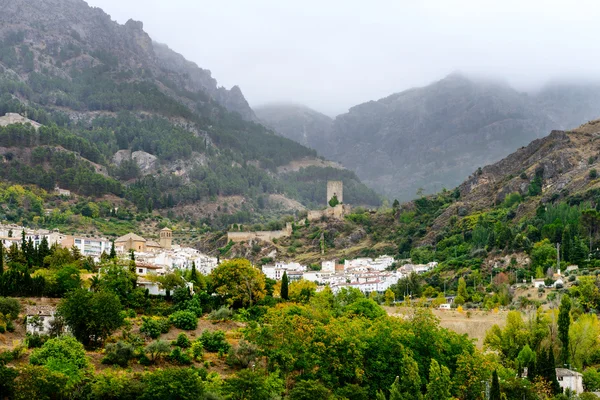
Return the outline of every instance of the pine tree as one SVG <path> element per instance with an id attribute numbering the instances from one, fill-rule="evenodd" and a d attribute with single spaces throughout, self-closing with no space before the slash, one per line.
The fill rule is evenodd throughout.
<path id="1" fill-rule="evenodd" d="M 501 395 L 500 386 L 498 378 L 497 372 L 498 371 L 494 370 L 492 376 L 492 380 L 490 394 L 490 400 L 501 400 Z"/>
<path id="2" fill-rule="evenodd" d="M 447 367 L 443 366 L 440 367 L 439 363 L 434 359 L 431 360 L 429 375 L 429 382 L 427 386 L 427 393 L 425 397 L 426 400 L 446 400 L 451 398 L 450 391 L 450 373 Z"/>
<path id="3" fill-rule="evenodd" d="M 109 257 L 112 260 L 116 259 L 117 256 L 116 253 L 114 239 L 112 242 L 111 249 Z"/>
<path id="4" fill-rule="evenodd" d="M 285 270 L 282 279 L 282 281 L 280 293 L 282 299 L 287 300 L 289 299 L 289 282 L 288 278 L 287 273 Z"/>
<path id="5" fill-rule="evenodd" d="M 561 363 L 568 364 L 570 356 L 569 353 L 569 339 L 570 317 L 571 302 L 568 295 L 564 295 L 561 300 L 561 303 L 559 308 L 558 325 L 558 336 L 562 346 L 561 349 Z"/>

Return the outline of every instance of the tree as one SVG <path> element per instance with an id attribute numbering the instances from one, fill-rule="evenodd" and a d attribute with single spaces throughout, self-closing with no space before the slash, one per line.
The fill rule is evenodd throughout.
<path id="1" fill-rule="evenodd" d="M 117 257 L 116 251 L 115 248 L 115 243 L 113 239 L 111 242 L 111 248 L 109 257 L 111 260 L 115 260 Z"/>
<path id="2" fill-rule="evenodd" d="M 165 369 L 158 369 L 152 372 L 147 373 L 143 376 L 142 380 L 145 385 L 144 390 L 139 399 L 143 400 L 167 399 L 190 400 L 196 400 L 202 398 L 205 390 L 203 382 L 196 369 L 190 368 L 169 368 Z"/>
<path id="3" fill-rule="evenodd" d="M 280 295 L 283 300 L 288 300 L 289 298 L 289 286 L 288 288 L 289 282 L 287 274 L 287 270 L 286 272 L 285 270 L 282 279 L 281 286 Z"/>
<path id="4" fill-rule="evenodd" d="M 569 331 L 569 347 L 570 363 L 579 369 L 581 369 L 587 364 L 595 363 L 592 356 L 597 353 L 600 348 L 600 323 L 595 314 L 582 314 L 576 321 L 571 324 Z"/>
<path id="5" fill-rule="evenodd" d="M 0 243 L 0 275 L 2 275 L 4 271 L 4 248 L 1 240 Z"/>
<path id="6" fill-rule="evenodd" d="M 395 300 L 395 296 L 392 290 L 391 289 L 387 289 L 384 294 L 384 299 L 385 303 L 387 306 L 391 306 L 394 302 Z"/>
<path id="7" fill-rule="evenodd" d="M 104 291 L 93 293 L 83 289 L 79 289 L 72 292 L 60 302 L 57 311 L 60 317 L 64 318 L 66 323 L 75 337 L 85 345 L 98 345 L 115 330 L 123 324 L 122 307 L 118 297 L 113 293 Z"/>
<path id="8" fill-rule="evenodd" d="M 587 228 L 589 236 L 589 252 L 592 253 L 592 243 L 593 239 L 597 233 L 600 220 L 600 214 L 594 209 L 588 209 L 581 212 L 581 222 L 584 227 Z"/>
<path id="9" fill-rule="evenodd" d="M 559 308 L 558 325 L 558 336 L 561 343 L 561 363 L 568 364 L 570 359 L 569 354 L 569 336 L 570 318 L 571 303 L 570 299 L 568 295 L 564 295 L 561 300 L 561 303 Z"/>
<path id="10" fill-rule="evenodd" d="M 69 394 L 70 388 L 67 384 L 68 380 L 67 376 L 61 373 L 52 371 L 44 366 L 39 366 L 29 365 L 19 369 L 18 375 L 14 381 L 13 391 L 14 395 L 13 400 L 29 400 L 33 399 L 40 400 L 50 400 L 59 399 Z"/>
<path id="11" fill-rule="evenodd" d="M 144 353 L 150 354 L 151 360 L 155 361 L 170 352 L 170 346 L 169 342 L 165 341 L 166 340 L 159 339 L 147 345 L 144 349 Z"/>
<path id="12" fill-rule="evenodd" d="M 228 399 L 235 400 L 244 400 L 248 399 L 259 400 L 270 400 L 274 398 L 280 398 L 284 388 L 283 380 L 280 379 L 276 373 L 266 374 L 262 371 L 255 371 L 252 369 L 243 369 L 235 375 L 225 380 L 223 387 L 223 391 L 226 395 Z"/>
<path id="13" fill-rule="evenodd" d="M 329 204 L 331 208 L 338 206 L 336 205 L 340 204 L 340 203 L 338 199 L 337 195 L 334 194 L 330 200 L 329 199 Z"/>
<path id="14" fill-rule="evenodd" d="M 501 400 L 500 384 L 499 383 L 497 372 L 495 369 L 492 374 L 492 380 L 490 394 L 489 400 Z"/>
<path id="15" fill-rule="evenodd" d="M 292 282 L 289 286 L 289 298 L 293 301 L 304 303 L 308 303 L 313 296 L 315 295 L 317 286 L 315 282 L 310 281 L 302 279 Z"/>
<path id="16" fill-rule="evenodd" d="M 74 337 L 65 335 L 56 338 L 50 339 L 43 344 L 42 347 L 33 351 L 30 358 L 30 364 L 36 365 L 45 366 L 52 371 L 63 374 L 68 377 L 68 384 L 72 385 L 80 382 L 83 378 L 85 370 L 89 367 L 89 362 L 82 344 L 77 341 Z"/>
<path id="17" fill-rule="evenodd" d="M 256 302 L 261 300 L 266 294 L 264 274 L 256 268 L 246 259 L 234 259 L 222 263 L 212 271 L 211 277 L 215 292 L 227 300 L 230 305 L 237 307 L 244 307 L 253 305 Z"/>
<path id="18" fill-rule="evenodd" d="M 440 366 L 438 362 L 434 359 L 431 360 L 429 375 L 429 382 L 427 385 L 427 393 L 424 400 L 447 400 L 451 398 L 450 389 L 450 372 L 446 366 Z"/>
<path id="19" fill-rule="evenodd" d="M 464 278 L 460 277 L 458 281 L 458 285 L 457 296 L 461 296 L 465 301 L 467 301 L 469 297 L 467 290 L 466 282 Z"/>

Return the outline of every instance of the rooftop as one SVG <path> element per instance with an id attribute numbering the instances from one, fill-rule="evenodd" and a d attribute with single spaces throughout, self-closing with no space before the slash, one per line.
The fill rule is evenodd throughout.
<path id="1" fill-rule="evenodd" d="M 115 240 L 115 243 L 124 242 L 128 241 L 129 240 L 146 242 L 146 239 L 134 233 L 131 232 L 127 234 L 123 236 L 122 236 Z"/>

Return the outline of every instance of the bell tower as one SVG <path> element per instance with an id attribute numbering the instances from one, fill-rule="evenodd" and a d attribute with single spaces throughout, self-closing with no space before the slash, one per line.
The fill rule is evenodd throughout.
<path id="1" fill-rule="evenodd" d="M 160 240 L 159 244 L 163 249 L 170 250 L 172 245 L 172 230 L 166 227 L 160 231 Z"/>

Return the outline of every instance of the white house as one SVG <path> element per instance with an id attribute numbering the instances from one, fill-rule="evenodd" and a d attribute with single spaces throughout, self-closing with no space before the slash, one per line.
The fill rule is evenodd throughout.
<path id="1" fill-rule="evenodd" d="M 561 388 L 565 389 L 569 389 L 577 393 L 581 393 L 584 391 L 583 384 L 583 375 L 578 372 L 563 368 L 556 368 L 556 373 L 557 379 Z"/>
<path id="2" fill-rule="evenodd" d="M 532 277 L 531 281 L 534 287 L 536 288 L 545 287 L 545 279 L 533 279 Z"/>
<path id="3" fill-rule="evenodd" d="M 321 265 L 322 268 L 321 269 L 322 272 L 326 272 L 335 273 L 335 268 L 336 262 L 335 260 L 331 260 L 329 261 L 323 261 Z"/>
<path id="4" fill-rule="evenodd" d="M 54 307 L 48 306 L 27 306 L 26 309 L 26 332 L 30 334 L 45 335 L 49 335 L 54 317 L 56 311 Z"/>

